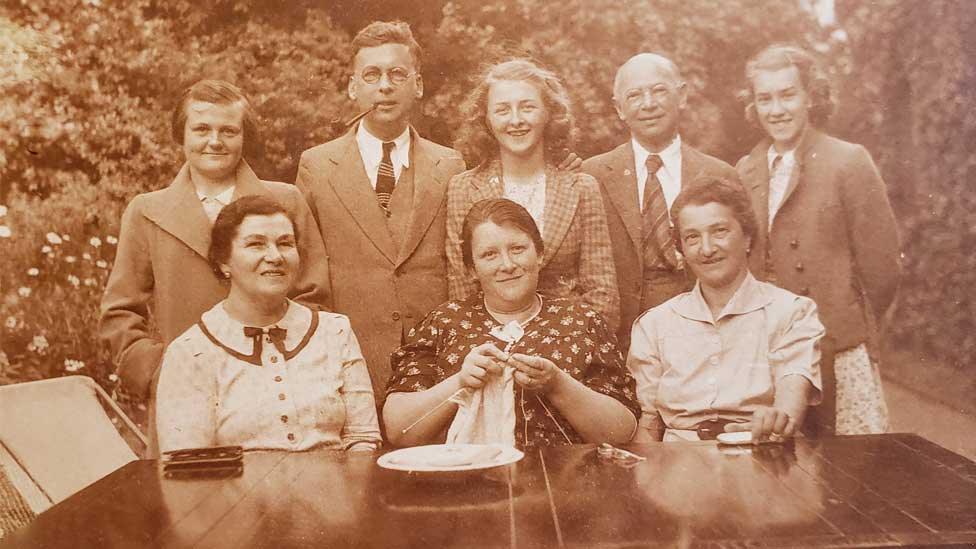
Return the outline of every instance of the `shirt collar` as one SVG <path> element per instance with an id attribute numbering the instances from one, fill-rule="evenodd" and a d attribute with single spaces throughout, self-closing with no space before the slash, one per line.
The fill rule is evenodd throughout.
<path id="1" fill-rule="evenodd" d="M 209 198 L 215 200 L 226 207 L 233 199 L 233 195 L 237 185 L 232 185 L 227 189 L 216 195 L 209 197 L 200 190 L 196 188 L 196 194 L 201 202 Z"/>
<path id="2" fill-rule="evenodd" d="M 223 300 L 202 315 L 201 320 L 210 334 L 221 344 L 228 348 L 245 355 L 252 354 L 254 345 L 253 339 L 244 335 L 245 324 L 241 323 L 230 316 L 224 308 Z M 312 326 L 312 316 L 315 312 L 288 299 L 288 307 L 283 317 L 277 322 L 266 327 L 278 327 L 286 329 L 285 347 L 290 350 L 297 349 L 306 337 Z"/>
<path id="3" fill-rule="evenodd" d="M 365 128 L 365 124 L 360 122 L 357 129 L 356 138 L 361 151 L 365 152 L 368 158 L 375 159 L 377 166 L 382 160 L 383 153 L 382 149 L 383 141 L 374 136 Z M 410 150 L 410 127 L 408 126 L 400 135 L 393 140 L 395 145 L 394 149 L 391 153 L 391 161 L 398 163 L 405 168 L 409 168 Z"/>
<path id="4" fill-rule="evenodd" d="M 796 148 L 792 149 L 784 153 L 777 152 L 773 144 L 770 146 L 767 152 L 767 166 L 771 174 L 772 173 L 773 163 L 776 157 L 782 155 L 782 162 L 787 166 L 792 166 L 795 161 L 795 156 Z"/>
<path id="5" fill-rule="evenodd" d="M 681 295 L 672 303 L 672 309 L 680 315 L 691 320 L 712 323 L 716 323 L 726 316 L 746 314 L 763 308 L 773 300 L 773 296 L 767 291 L 764 285 L 757 281 L 750 271 L 746 275 L 743 281 L 718 316 L 713 319 L 711 312 L 701 292 L 700 281 L 696 283 L 691 291 Z"/>
<path id="6" fill-rule="evenodd" d="M 671 143 L 661 151 L 656 153 L 661 159 L 664 167 L 670 174 L 680 169 L 681 155 L 680 157 L 681 145 L 681 136 L 677 134 Z M 631 143 L 635 158 L 635 162 L 637 166 L 644 166 L 648 157 L 651 153 L 644 148 L 636 139 L 632 137 Z"/>

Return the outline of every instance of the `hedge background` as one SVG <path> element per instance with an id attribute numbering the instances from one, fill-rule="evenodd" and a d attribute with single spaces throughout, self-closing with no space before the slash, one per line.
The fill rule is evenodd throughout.
<path id="1" fill-rule="evenodd" d="M 531 55 L 557 70 L 572 92 L 583 137 L 576 150 L 584 157 L 610 149 L 627 137 L 609 102 L 615 67 L 638 50 L 666 52 L 682 69 L 692 92 L 682 131 L 688 141 L 732 163 L 756 143 L 758 132 L 746 124 L 734 93 L 743 86 L 743 66 L 749 55 L 773 41 L 793 41 L 821 52 L 828 61 L 840 95 L 840 109 L 828 129 L 840 137 L 865 144 L 880 164 L 901 225 L 906 273 L 889 332 L 896 345 L 966 369 L 976 346 L 973 292 L 976 280 L 976 195 L 971 188 L 976 162 L 976 63 L 976 3 L 959 0 L 835 0 L 727 0 L 722 2 L 675 0 L 455 0 L 294 0 L 285 4 L 274 0 L 192 2 L 188 0 L 1 0 L 0 9 L 0 287 L 0 384 L 81 371 L 112 387 L 117 381 L 104 349 L 95 344 L 97 304 L 112 259 L 121 210 L 134 194 L 167 185 L 182 161 L 178 147 L 170 140 L 168 121 L 174 95 L 189 82 L 205 76 L 233 80 L 250 94 L 262 118 L 260 147 L 248 160 L 262 178 L 293 181 L 301 151 L 335 136 L 354 109 L 345 96 L 351 35 L 371 20 L 401 18 L 411 23 L 425 51 L 423 75 L 427 94 L 414 119 L 420 132 L 448 145 L 457 119 L 455 108 L 481 64 L 512 53 Z"/>

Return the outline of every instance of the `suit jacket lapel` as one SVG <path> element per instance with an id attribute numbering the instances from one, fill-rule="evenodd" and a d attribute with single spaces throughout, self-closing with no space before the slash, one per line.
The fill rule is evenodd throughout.
<path id="1" fill-rule="evenodd" d="M 633 150 L 629 140 L 614 150 L 605 167 L 610 173 L 606 174 L 595 174 L 603 186 L 613 207 L 619 214 L 635 248 L 637 255 L 641 256 L 641 217 L 637 187 L 637 177 L 635 171 Z"/>
<path id="2" fill-rule="evenodd" d="M 557 171 L 553 166 L 546 164 L 546 194 L 545 198 L 543 240 L 545 244 L 545 250 L 542 267 L 547 266 L 554 257 L 571 225 L 574 218 L 579 199 L 579 193 L 575 186 L 575 176 L 569 172 Z"/>
<path id="3" fill-rule="evenodd" d="M 210 242 L 211 225 L 190 178 L 188 165 L 184 164 L 168 188 L 152 195 L 153 199 L 145 210 L 144 215 L 163 230 L 172 235 L 190 248 L 204 259 L 208 257 Z"/>
<path id="4" fill-rule="evenodd" d="M 446 193 L 447 185 L 439 159 L 431 156 L 425 141 L 421 139 L 415 130 L 411 129 L 411 168 L 413 172 L 413 179 L 414 191 L 408 233 L 399 252 L 396 264 L 401 264 L 409 258 L 427 232 L 438 213 Z"/>
<path id="5" fill-rule="evenodd" d="M 374 190 L 366 174 L 362 159 L 355 137 L 355 128 L 343 136 L 344 144 L 337 155 L 329 159 L 334 167 L 334 177 L 327 178 L 340 201 L 350 214 L 351 218 L 357 223 L 365 235 L 390 262 L 395 264 L 397 256 L 396 246 L 389 232 L 385 215 L 380 207 Z"/>

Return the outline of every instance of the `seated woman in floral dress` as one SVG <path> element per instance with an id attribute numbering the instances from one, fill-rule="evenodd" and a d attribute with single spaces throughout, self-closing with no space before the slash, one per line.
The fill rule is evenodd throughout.
<path id="1" fill-rule="evenodd" d="M 401 447 L 445 441 L 445 431 L 458 414 L 459 403 L 445 401 L 461 392 L 475 392 L 509 376 L 514 397 L 514 445 L 524 447 L 592 442 L 626 443 L 636 431 L 638 409 L 633 380 L 624 367 L 611 330 L 598 312 L 574 297 L 541 297 L 536 290 L 544 244 L 533 218 L 523 207 L 507 199 L 490 199 L 477 202 L 467 214 L 460 234 L 464 264 L 479 281 L 481 292 L 460 301 L 449 301 L 438 307 L 410 332 L 404 345 L 392 355 L 392 373 L 383 412 L 389 441 Z M 497 334 L 514 324 L 522 337 L 506 342 Z"/>

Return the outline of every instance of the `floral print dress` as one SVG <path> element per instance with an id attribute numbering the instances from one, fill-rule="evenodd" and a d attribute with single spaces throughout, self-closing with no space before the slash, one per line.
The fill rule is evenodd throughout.
<path id="1" fill-rule="evenodd" d="M 636 398 L 634 380 L 625 368 L 614 337 L 601 316 L 586 304 L 571 298 L 543 298 L 542 308 L 538 315 L 524 325 L 524 335 L 510 352 L 545 357 L 590 389 L 618 400 L 639 418 L 640 408 Z M 501 325 L 486 311 L 481 293 L 463 301 L 448 301 L 434 310 L 409 333 L 404 344 L 392 356 L 392 374 L 387 387 L 387 394 L 427 390 L 459 371 L 464 359 L 472 349 L 490 341 L 503 350 L 505 344 L 491 335 L 491 330 Z M 584 442 L 569 422 L 544 395 L 523 388 L 516 383 L 516 446 L 526 448 Z"/>

